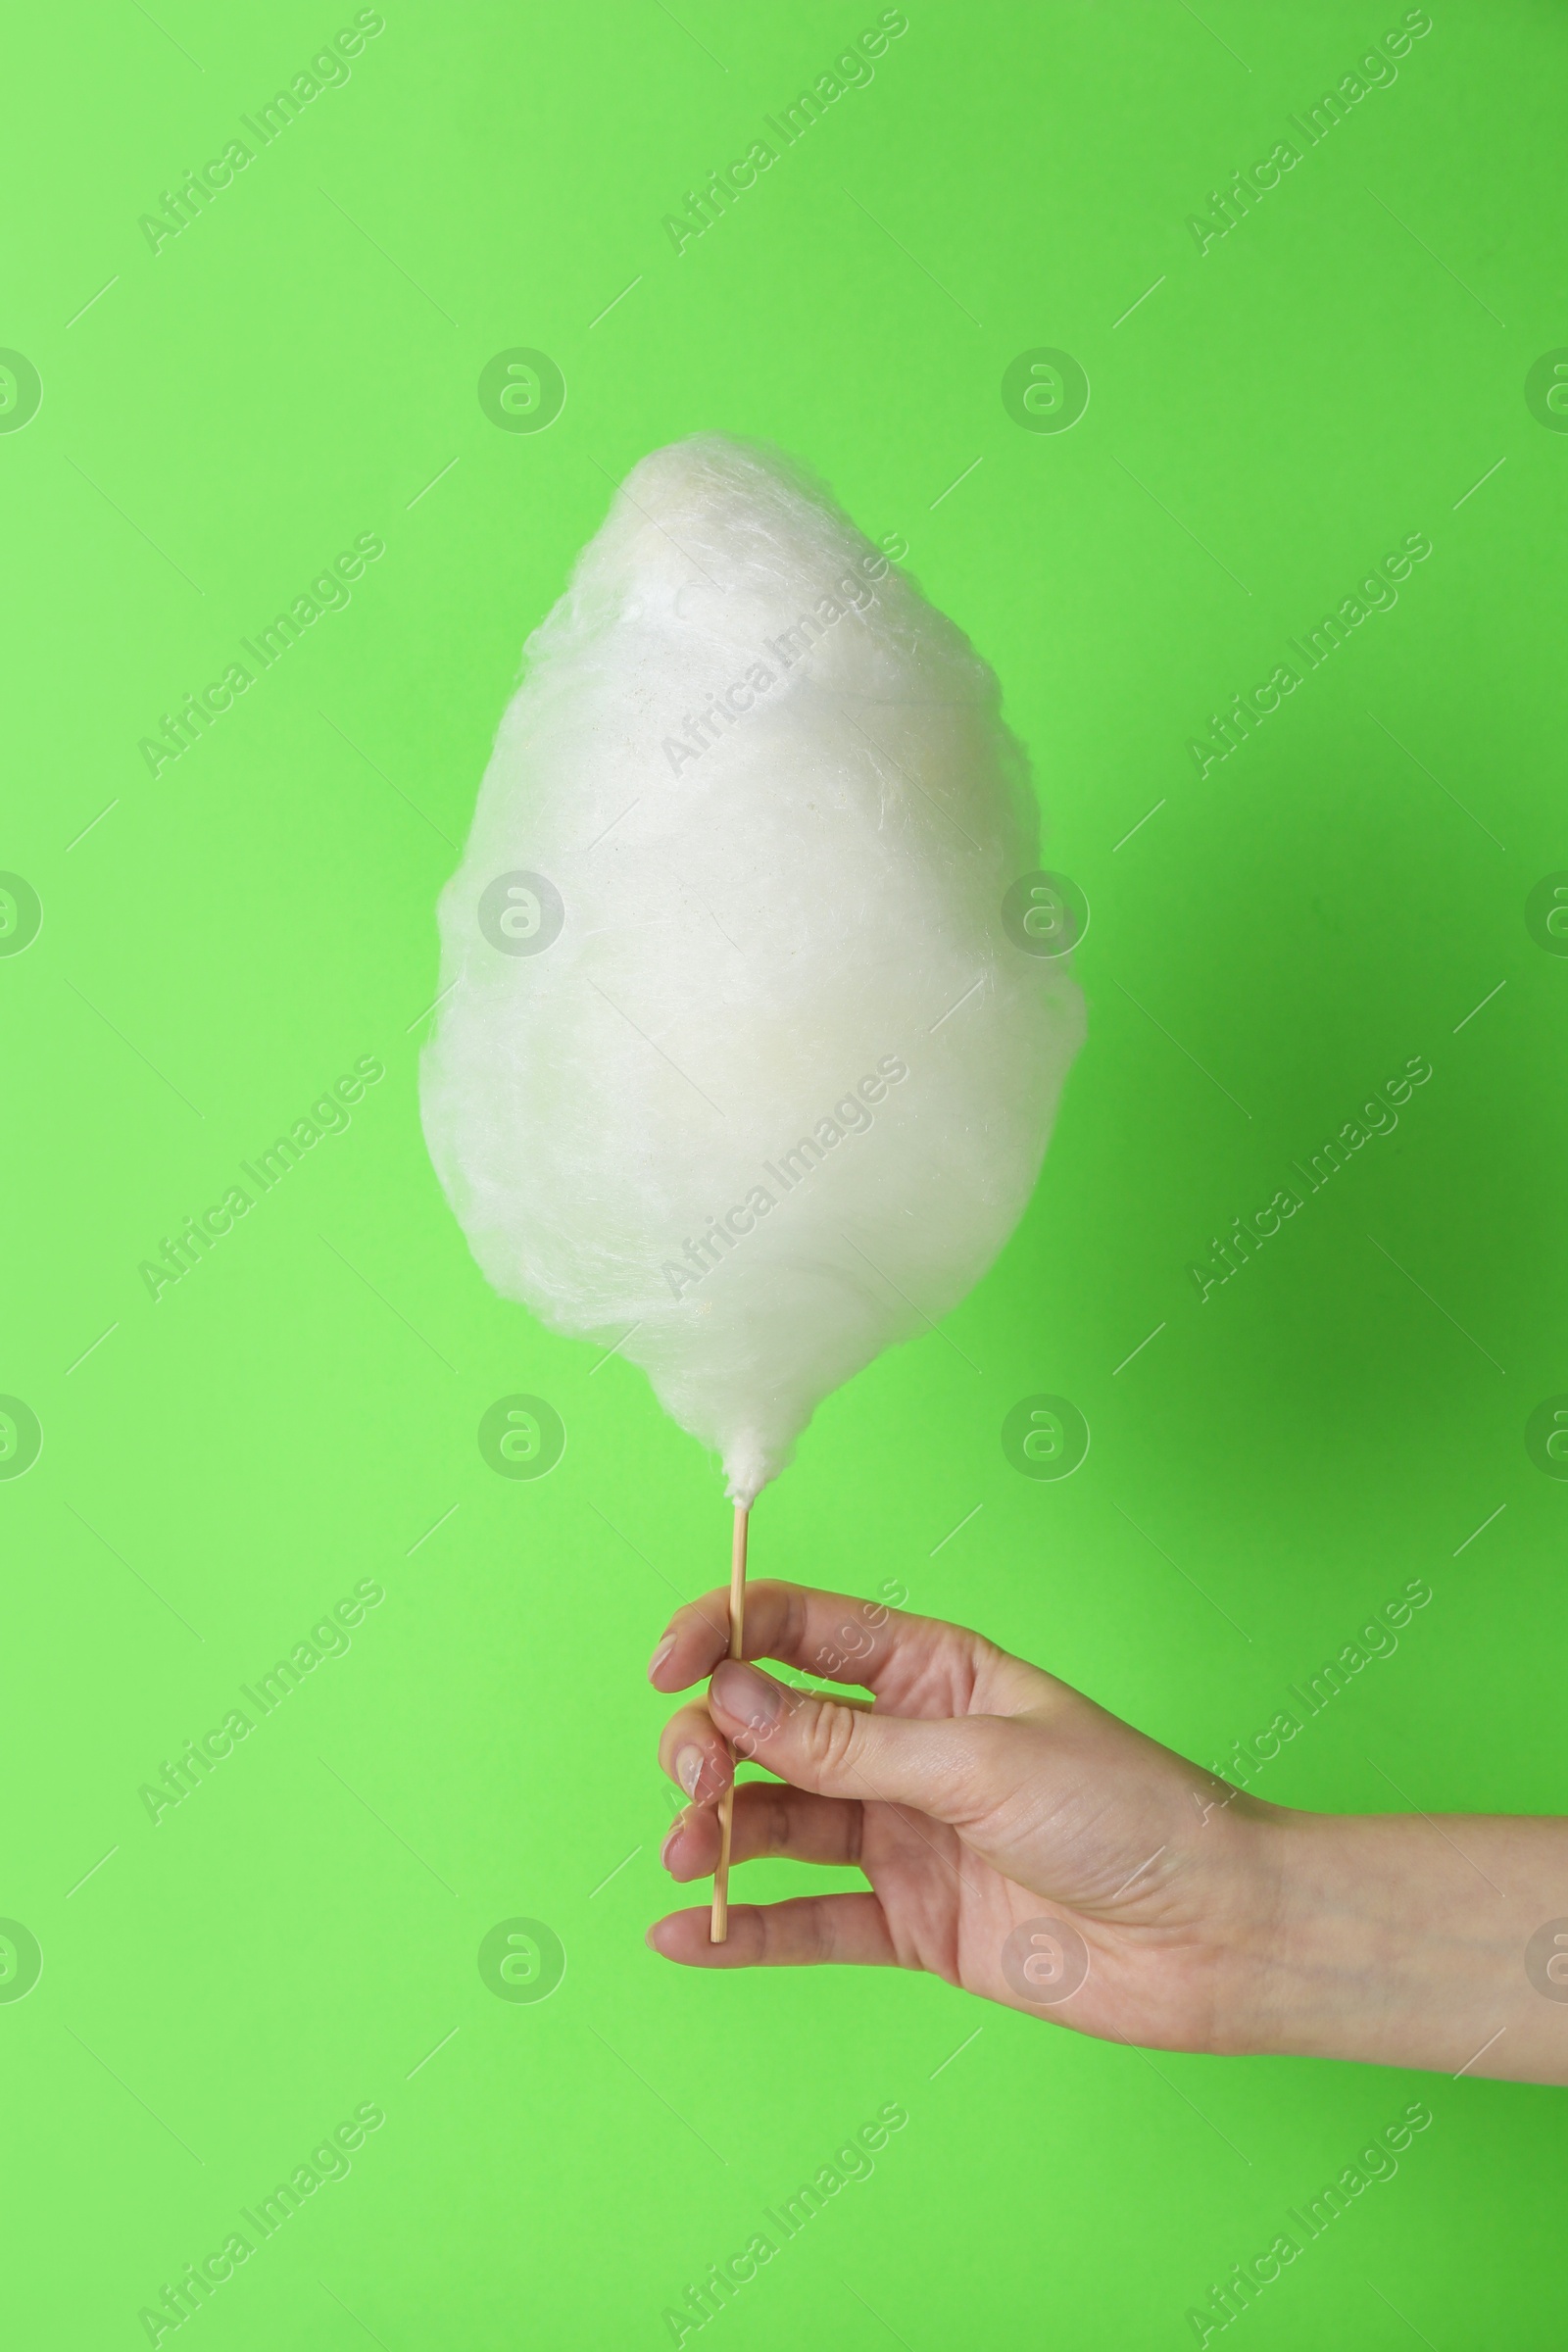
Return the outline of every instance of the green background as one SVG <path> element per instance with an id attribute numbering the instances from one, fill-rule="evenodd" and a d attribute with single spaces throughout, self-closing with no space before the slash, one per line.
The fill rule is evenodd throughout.
<path id="1" fill-rule="evenodd" d="M 1529 1412 L 1568 1385 L 1561 1246 L 1563 961 L 1530 936 L 1526 895 L 1568 860 L 1561 765 L 1568 443 L 1526 407 L 1527 368 L 1568 339 L 1561 9 L 1455 5 L 1231 233 L 1201 252 L 1186 220 L 1401 19 L 1395 5 L 930 7 L 710 230 L 676 255 L 662 219 L 829 66 L 876 9 L 406 7 L 195 221 L 154 254 L 138 220 L 352 18 L 296 2 L 256 13 L 116 3 L 13 31 L 3 341 L 39 369 L 42 409 L 0 444 L 12 693 L 1 860 L 40 894 L 42 932 L 0 967 L 10 1190 L 0 1384 L 39 1416 L 42 1455 L 1 1493 L 7 1838 L 0 1907 L 40 1940 L 42 1980 L 0 2013 L 11 2338 L 96 2349 L 147 2340 L 137 2315 L 365 2100 L 387 2121 L 191 2323 L 211 2349 L 659 2344 L 663 2312 L 888 2100 L 909 2124 L 712 2325 L 732 2345 L 1190 2342 L 1185 2311 L 1420 2093 L 1436 2123 L 1245 2318 L 1253 2345 L 1560 2345 L 1562 2093 L 1440 2075 L 1105 2047 L 896 1974 L 683 1975 L 644 1949 L 670 1813 L 643 1666 L 674 1601 L 723 1578 L 728 1521 L 715 1473 L 626 1365 L 551 1337 L 489 1294 L 433 1181 L 416 1119 L 416 1058 L 436 979 L 434 917 L 521 648 L 637 458 L 700 427 L 771 437 L 818 470 L 996 664 L 1048 808 L 1046 858 L 1087 892 L 1089 1031 L 1038 1196 L 1004 1259 L 949 1324 L 833 1396 L 754 1520 L 754 1566 L 973 1622 L 1205 1764 L 1221 1760 L 1414 1575 L 1433 1601 L 1254 1784 L 1279 1802 L 1339 1809 L 1564 1809 L 1562 1487 L 1525 1452 Z M 1413 1054 L 1434 1077 L 1239 1279 L 1200 1301 L 1186 1267 Z M 1234 757 L 1200 780 L 1188 741 L 1411 531 L 1434 553 Z M 151 1299 L 139 1264 L 362 1055 L 387 1075 L 184 1280 Z M 154 777 L 137 744 L 364 531 L 386 554 L 195 746 Z M 385 1590 L 353 1638 L 155 1827 L 137 1791 L 365 1578 Z M 1040 1390 L 1073 1398 L 1094 1442 L 1069 1481 L 1019 1478 L 998 1441 L 1006 1410 Z M 481 1413 L 519 1389 L 556 1405 L 568 1446 L 538 1483 L 495 1477 L 475 1445 Z M 1000 398 L 1008 363 L 1037 345 L 1070 351 L 1093 389 L 1071 431 L 1021 431 Z M 485 363 L 518 344 L 549 353 L 568 390 L 548 431 L 498 431 L 475 393 Z M 481 1938 L 520 1914 L 561 1936 L 565 1980 L 539 2004 L 497 2000 L 475 1965 Z M 796 1873 L 759 1865 L 741 1891 L 786 1891 Z"/>

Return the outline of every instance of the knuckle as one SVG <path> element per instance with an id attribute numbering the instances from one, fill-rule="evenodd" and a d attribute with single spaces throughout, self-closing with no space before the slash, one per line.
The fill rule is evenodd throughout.
<path id="1" fill-rule="evenodd" d="M 784 1655 L 793 1655 L 804 1641 L 807 1621 L 807 1594 L 801 1587 L 778 1580 L 765 1580 L 770 1584 L 772 1592 L 782 1595 L 784 1604 L 779 1647 Z"/>
<path id="2" fill-rule="evenodd" d="M 818 1777 L 837 1781 L 852 1770 L 861 1744 L 858 1720 L 854 1710 L 821 1700 L 809 1702 L 805 1710 L 808 1719 L 803 1727 L 803 1742 L 808 1760 Z"/>
<path id="3" fill-rule="evenodd" d="M 992 1718 L 965 1718 L 944 1760 L 944 1779 L 956 1807 L 969 1819 L 976 1820 L 995 1815 L 1000 1808 L 1016 1801 L 1021 1788 L 1027 1794 L 1030 1776 L 1020 1769 L 1026 1760 L 1020 1756 L 1016 1740 L 1009 1737 L 1009 1725 Z"/>
<path id="4" fill-rule="evenodd" d="M 761 1826 L 761 1851 L 769 1856 L 781 1856 L 789 1853 L 791 1841 L 791 1818 L 789 1806 L 780 1785 L 770 1788 Z"/>

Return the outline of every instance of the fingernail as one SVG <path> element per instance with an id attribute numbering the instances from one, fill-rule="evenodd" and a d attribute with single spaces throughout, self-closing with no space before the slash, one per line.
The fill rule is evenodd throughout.
<path id="1" fill-rule="evenodd" d="M 770 1725 L 775 1721 L 783 1704 L 784 1692 L 780 1685 L 747 1664 L 726 1660 L 716 1670 L 710 1686 L 711 1693 L 726 1713 L 750 1725 Z"/>
<path id="2" fill-rule="evenodd" d="M 675 1762 L 676 1777 L 679 1785 L 689 1797 L 694 1795 L 704 1763 L 703 1750 L 698 1745 L 688 1744 L 677 1751 Z"/>
<path id="3" fill-rule="evenodd" d="M 669 1635 L 662 1641 L 651 1657 L 647 1670 L 648 1679 L 652 1680 L 661 1666 L 669 1655 L 675 1646 L 675 1636 Z"/>
<path id="4" fill-rule="evenodd" d="M 670 1851 L 685 1826 L 685 1818 L 683 1814 L 670 1829 L 661 1848 L 660 1861 L 662 1866 L 668 1869 Z"/>

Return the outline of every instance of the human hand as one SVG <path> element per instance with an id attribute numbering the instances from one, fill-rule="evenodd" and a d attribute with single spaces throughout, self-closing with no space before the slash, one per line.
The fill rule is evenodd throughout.
<path id="1" fill-rule="evenodd" d="M 1269 1813 L 1053 1678 L 965 1629 L 774 1581 L 748 1588 L 745 1650 L 873 1690 L 873 1710 L 804 1693 L 748 1665 L 728 1661 L 724 1593 L 678 1610 L 649 1673 L 657 1689 L 673 1692 L 713 1674 L 707 1701 L 687 1702 L 664 1727 L 661 1765 L 692 1798 L 670 1834 L 662 1858 L 678 1883 L 711 1875 L 718 1856 L 717 1800 L 732 1776 L 727 1740 L 780 1779 L 736 1787 L 732 1859 L 768 1855 L 861 1869 L 871 1891 L 809 1896 L 760 1907 L 731 1900 L 727 1942 L 710 1943 L 707 1909 L 674 1913 L 649 1933 L 655 1950 L 689 1965 L 719 1968 L 833 1961 L 924 1968 L 971 1991 L 1095 2034 L 1194 2050 L 1244 2047 L 1249 1959 L 1267 1924 L 1270 1877 L 1259 1829 Z"/>
<path id="2" fill-rule="evenodd" d="M 745 1652 L 871 1689 L 874 1702 L 808 1693 L 728 1657 L 724 1592 L 678 1610 L 648 1670 L 656 1689 L 674 1693 L 712 1674 L 707 1700 L 687 1701 L 664 1727 L 660 1763 L 690 1798 L 662 1855 L 679 1883 L 711 1874 L 719 1852 L 717 1801 L 733 1776 L 728 1740 L 778 1778 L 736 1786 L 732 1859 L 771 1856 L 860 1869 L 870 1889 L 730 1907 L 728 1941 L 710 1942 L 708 1908 L 672 1913 L 648 1931 L 651 1946 L 673 1961 L 710 1969 L 835 1962 L 922 1968 L 978 1994 L 1094 2035 L 1187 2051 L 1297 2053 L 1568 2083 L 1568 1820 L 1544 1817 L 1316 1814 L 1261 1803 L 1142 1735 L 1070 1687 L 965 1629 L 782 1583 L 758 1582 L 748 1592 Z"/>

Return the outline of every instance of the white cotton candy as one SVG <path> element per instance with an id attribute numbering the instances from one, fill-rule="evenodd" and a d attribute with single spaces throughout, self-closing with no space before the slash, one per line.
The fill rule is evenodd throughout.
<path id="1" fill-rule="evenodd" d="M 774 453 L 706 434 L 652 454 L 633 470 L 557 607 L 526 646 L 526 678 L 503 719 L 463 863 L 440 900 L 442 1010 L 422 1065 L 423 1125 L 434 1164 L 484 1274 L 555 1331 L 592 1339 L 642 1365 L 671 1416 L 722 1457 L 732 1498 L 747 1503 L 784 1466 L 818 1401 L 891 1344 L 929 1330 L 984 1273 L 1016 1224 L 1037 1179 L 1062 1079 L 1082 1033 L 1082 1001 L 1063 961 L 1003 915 L 1005 893 L 1037 866 L 1036 814 L 1022 751 L 1002 722 L 994 673 L 816 486 Z"/>

